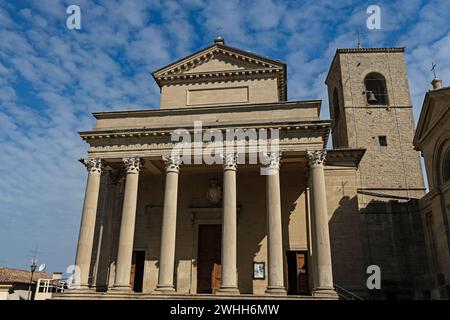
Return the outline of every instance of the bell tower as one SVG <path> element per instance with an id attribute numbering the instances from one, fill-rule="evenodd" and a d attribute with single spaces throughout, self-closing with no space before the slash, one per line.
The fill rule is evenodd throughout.
<path id="1" fill-rule="evenodd" d="M 360 165 L 360 189 L 366 189 L 374 192 L 410 198 L 420 198 L 424 193 L 424 187 L 422 171 L 418 152 L 413 149 L 414 124 L 411 99 L 409 91 L 404 56 L 404 48 L 356 48 L 354 49 L 338 49 L 336 53 L 326 80 L 328 91 L 330 114 L 333 121 L 332 134 L 333 148 L 365 148 L 366 152 Z"/>
<path id="2" fill-rule="evenodd" d="M 372 291 L 376 298 L 412 298 L 421 290 L 411 285 L 423 274 L 426 267 L 424 256 L 419 257 L 418 252 L 424 252 L 424 239 L 418 201 L 425 193 L 422 170 L 418 152 L 413 149 L 414 124 L 411 99 L 408 84 L 404 54 L 405 48 L 354 48 L 337 50 L 326 79 L 328 92 L 330 115 L 332 122 L 332 136 L 333 148 L 367 149 L 359 165 L 357 195 L 366 267 L 376 265 L 380 267 L 382 276 L 382 290 Z"/>

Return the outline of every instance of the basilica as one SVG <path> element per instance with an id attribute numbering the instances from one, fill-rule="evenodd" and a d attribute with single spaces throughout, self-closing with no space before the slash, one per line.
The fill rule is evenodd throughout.
<path id="1" fill-rule="evenodd" d="M 337 49 L 324 84 L 328 87 L 329 106 L 323 106 L 321 100 L 287 101 L 287 64 L 227 45 L 220 36 L 209 46 L 151 73 L 160 89 L 160 107 L 141 110 L 93 113 L 97 123 L 92 130 L 79 133 L 88 146 L 87 156 L 80 161 L 87 167 L 87 183 L 75 263 L 79 272 L 75 289 L 60 294 L 58 298 L 85 299 L 158 299 L 166 297 L 312 299 L 421 299 L 435 295 L 436 287 L 430 272 L 419 200 L 426 195 L 419 152 L 413 148 L 414 124 L 403 48 L 363 48 Z M 204 139 L 213 132 L 240 132 L 223 143 L 232 146 L 208 153 L 214 161 L 195 152 L 213 146 L 216 139 Z M 379 267 L 381 287 L 375 289 L 367 287 L 368 267 Z M 178 154 L 182 133 L 193 139 L 182 143 L 184 154 Z M 321 119 L 322 107 L 329 107 L 331 120 Z"/>

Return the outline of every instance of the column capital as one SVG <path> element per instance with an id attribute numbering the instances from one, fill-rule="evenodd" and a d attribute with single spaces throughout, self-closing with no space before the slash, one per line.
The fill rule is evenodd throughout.
<path id="1" fill-rule="evenodd" d="M 96 173 L 101 174 L 103 169 L 104 169 L 104 162 L 102 159 L 98 158 L 83 158 L 79 160 L 86 168 L 89 173 Z"/>
<path id="2" fill-rule="evenodd" d="M 180 169 L 181 162 L 181 157 L 178 155 L 171 155 L 167 157 L 166 156 L 162 156 L 162 157 L 164 161 L 166 172 L 174 172 L 178 173 Z"/>
<path id="3" fill-rule="evenodd" d="M 281 163 L 281 152 L 265 152 L 263 153 L 264 159 L 264 166 L 268 169 L 275 169 L 279 170 Z"/>
<path id="4" fill-rule="evenodd" d="M 122 159 L 125 166 L 126 172 L 126 174 L 138 174 L 141 168 L 144 163 L 144 161 L 142 158 L 138 157 L 131 157 L 127 158 L 124 158 Z"/>
<path id="5" fill-rule="evenodd" d="M 308 163 L 310 167 L 322 166 L 324 163 L 326 159 L 327 151 L 325 150 L 310 150 L 312 151 L 307 151 L 307 155 Z"/>
<path id="6" fill-rule="evenodd" d="M 236 170 L 237 168 L 237 154 L 233 153 L 227 153 L 224 155 L 222 155 L 223 161 L 223 166 L 224 170 Z"/>

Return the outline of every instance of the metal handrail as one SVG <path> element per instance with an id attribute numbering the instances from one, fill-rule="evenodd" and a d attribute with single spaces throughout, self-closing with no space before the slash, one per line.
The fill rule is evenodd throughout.
<path id="1" fill-rule="evenodd" d="M 363 298 L 352 292 L 336 284 L 334 284 L 335 289 L 339 297 L 340 297 L 346 300 L 364 300 Z"/>

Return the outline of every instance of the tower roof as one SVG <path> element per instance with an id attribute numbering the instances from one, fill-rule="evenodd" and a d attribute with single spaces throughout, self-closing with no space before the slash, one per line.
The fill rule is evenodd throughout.
<path id="1" fill-rule="evenodd" d="M 395 52 L 403 53 L 406 51 L 405 47 L 392 47 L 390 48 L 382 47 L 380 48 L 338 48 L 336 51 L 331 64 L 330 65 L 325 82 L 325 85 L 328 81 L 328 79 L 330 75 L 330 72 L 334 64 L 336 59 L 339 54 L 343 54 L 364 53 L 397 53 Z"/>

